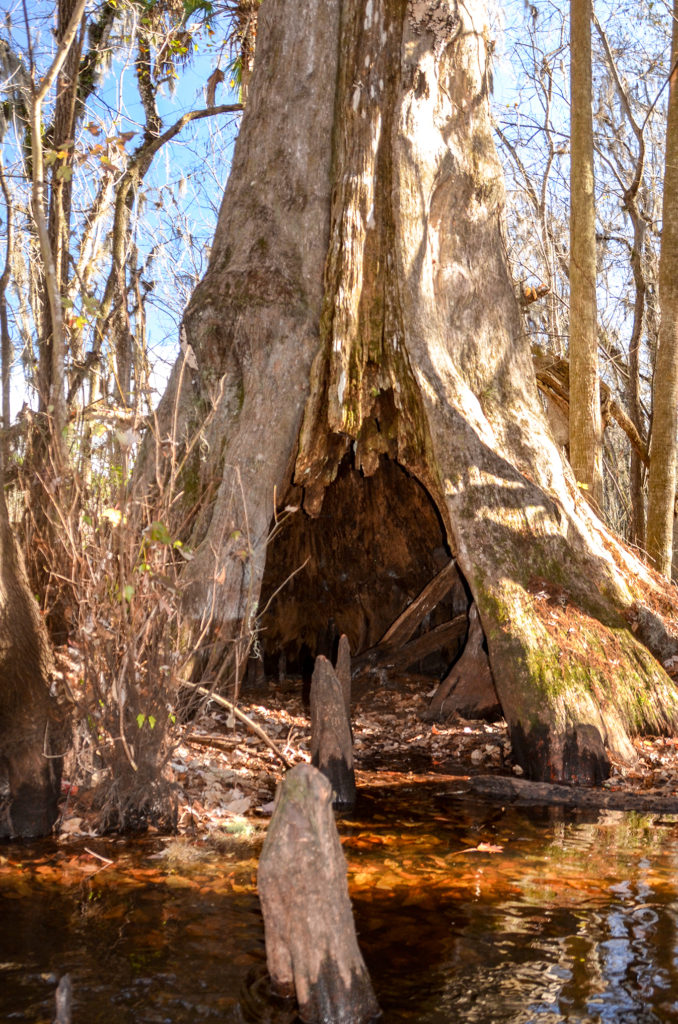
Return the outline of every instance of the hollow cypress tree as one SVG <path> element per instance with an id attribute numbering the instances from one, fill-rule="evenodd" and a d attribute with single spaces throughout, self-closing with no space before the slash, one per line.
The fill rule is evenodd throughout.
<path id="1" fill-rule="evenodd" d="M 277 583 L 299 568 L 296 609 L 289 607 L 283 625 L 289 637 L 321 614 L 334 619 L 358 653 L 384 628 L 383 608 L 402 610 L 423 574 L 435 575 L 435 558 L 455 557 L 479 610 L 499 700 L 511 730 L 516 755 L 532 778 L 597 780 L 608 771 L 607 747 L 632 759 L 631 735 L 643 729 L 672 730 L 678 717 L 678 699 L 672 682 L 640 639 L 653 615 L 640 601 L 657 597 L 661 583 L 600 524 L 583 498 L 545 423 L 502 242 L 503 181 L 490 129 L 489 32 L 482 0 L 266 0 L 260 11 L 254 73 L 209 263 L 184 317 L 184 345 L 158 413 L 161 432 L 173 453 L 202 433 L 179 466 L 187 507 L 194 509 L 183 602 L 189 625 L 186 639 L 239 665 L 257 617 L 262 581 L 278 559 Z M 294 506 L 290 531 L 267 543 L 275 512 Z M 150 444 L 139 463 L 139 482 L 160 472 Z"/>

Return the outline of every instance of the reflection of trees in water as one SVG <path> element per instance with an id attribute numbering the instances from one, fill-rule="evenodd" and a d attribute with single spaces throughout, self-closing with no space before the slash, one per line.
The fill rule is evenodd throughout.
<path id="1" fill-rule="evenodd" d="M 675 882 L 675 854 L 671 851 L 673 829 L 651 829 L 649 819 L 616 814 L 580 825 L 554 821 L 550 842 L 538 844 L 529 825 L 523 834 L 526 854 L 522 861 L 509 855 L 502 858 L 503 871 L 513 876 L 521 895 L 512 900 L 493 900 L 486 890 L 476 904 L 463 905 L 466 919 L 453 943 L 447 943 L 445 962 L 438 962 L 431 983 L 431 995 L 417 1017 L 419 1024 L 456 1024 L 555 1024 L 559 1022 L 618 1024 L 651 1024 L 678 1019 L 678 945 L 676 929 L 678 894 Z"/>
<path id="2" fill-rule="evenodd" d="M 608 907 L 574 912 L 554 910 L 538 918 L 532 913 L 523 920 L 527 927 L 520 933 L 513 919 L 511 933 L 473 938 L 469 947 L 467 935 L 457 944 L 458 960 L 440 967 L 451 974 L 418 1019 L 423 1024 L 464 1021 L 468 1024 L 554 1024 L 565 1020 L 585 1024 L 602 1021 L 606 1024 L 650 1024 L 674 1019 L 678 1006 L 671 994 L 678 991 L 674 962 L 675 936 L 673 913 L 667 908 L 638 905 L 638 893 L 629 906 L 615 902 Z M 541 929 L 532 939 L 528 935 Z"/>

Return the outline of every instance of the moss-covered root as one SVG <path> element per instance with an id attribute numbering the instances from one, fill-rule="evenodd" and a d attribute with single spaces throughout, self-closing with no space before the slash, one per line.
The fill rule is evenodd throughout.
<path id="1" fill-rule="evenodd" d="M 661 666 L 623 624 L 608 626 L 558 594 L 557 599 L 547 593 L 531 594 L 513 584 L 510 595 L 483 595 L 481 610 L 497 692 L 511 732 L 515 758 L 530 779 L 593 785 L 605 779 L 610 773 L 610 752 L 630 763 L 637 757 L 631 738 L 642 733 L 666 734 L 678 730 L 678 695 L 674 685 Z"/>

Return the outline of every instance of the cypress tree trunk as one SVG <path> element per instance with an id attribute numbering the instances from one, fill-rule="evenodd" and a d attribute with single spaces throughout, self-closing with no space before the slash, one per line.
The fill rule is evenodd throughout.
<path id="1" fill-rule="evenodd" d="M 52 660 L 45 627 L 29 587 L 22 562 L 13 538 L 3 491 L 0 487 L 0 838 L 35 838 L 49 833 L 57 817 L 61 775 L 61 758 L 66 742 L 66 730 L 50 691 Z"/>
<path id="2" fill-rule="evenodd" d="M 262 8 L 251 89 L 207 273 L 189 307 L 183 324 L 197 367 L 180 358 L 158 415 L 162 433 L 187 437 L 201 423 L 204 458 L 183 470 L 184 495 L 201 510 L 193 531 L 194 558 L 187 566 L 184 601 L 188 639 L 209 635 L 209 651 L 233 657 L 255 624 L 274 508 L 300 506 L 267 557 L 298 571 L 300 606 L 286 621 L 290 632 L 318 613 L 334 619 L 357 654 L 380 639 L 384 606 L 396 608 L 386 626 L 425 585 L 416 567 L 432 578 L 452 553 L 479 610 L 499 701 L 510 727 L 517 756 L 532 778 L 595 781 L 608 772 L 607 747 L 632 760 L 631 735 L 646 728 L 672 729 L 678 717 L 678 699 L 671 680 L 629 627 L 640 594 L 659 593 L 657 580 L 602 527 L 580 495 L 545 422 L 502 244 L 503 179 L 490 132 L 488 30 L 483 4 L 419 0 L 268 0 Z M 139 478 L 152 478 L 156 469 L 150 445 L 140 463 Z M 435 545 L 447 547 L 436 567 Z"/>

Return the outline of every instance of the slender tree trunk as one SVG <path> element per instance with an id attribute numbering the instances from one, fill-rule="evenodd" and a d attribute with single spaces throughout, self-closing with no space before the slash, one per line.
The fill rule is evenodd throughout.
<path id="1" fill-rule="evenodd" d="M 670 87 L 669 96 L 663 200 L 663 215 L 659 275 L 659 292 L 661 308 L 659 339 L 653 386 L 653 412 L 648 490 L 647 547 L 650 558 L 660 572 L 669 578 L 671 573 L 674 516 L 675 510 L 676 470 L 678 415 L 678 68 L 678 2 L 674 0 Z"/>
<path id="2" fill-rule="evenodd" d="M 32 177 L 32 215 L 40 252 L 40 305 L 43 311 L 38 359 L 39 416 L 31 433 L 30 457 L 25 464 L 30 499 L 26 511 L 37 543 L 26 549 L 31 580 L 45 605 L 50 631 L 62 641 L 67 636 L 68 624 L 70 561 L 63 539 L 63 520 L 68 518 L 73 506 L 74 484 L 67 443 L 66 362 L 67 344 L 62 305 L 63 288 L 68 275 L 68 229 L 70 218 L 71 186 L 53 170 L 51 180 L 51 204 L 47 210 L 43 125 L 43 105 L 56 81 L 58 90 L 52 145 L 69 143 L 68 135 L 73 132 L 78 72 L 86 0 L 60 0 L 58 6 L 57 51 L 51 66 L 39 82 L 33 84 L 30 109 Z M 55 580 L 56 598 L 46 598 Z M 54 514 L 57 507 L 61 508 L 63 516 Z"/>
<path id="3" fill-rule="evenodd" d="M 0 458 L 3 471 L 7 468 L 9 453 L 10 402 L 11 388 L 11 368 L 13 348 L 9 328 L 7 291 L 10 278 L 10 264 L 14 241 L 14 212 L 6 182 L 4 167 L 0 155 L 0 190 L 2 191 L 5 204 L 6 232 L 6 244 L 4 265 L 0 280 L 0 386 L 2 395 L 1 404 L 2 424 L 0 446 Z"/>
<path id="4" fill-rule="evenodd" d="M 640 365 L 641 343 L 646 325 L 646 312 L 647 290 L 645 267 L 645 257 L 647 220 L 639 205 L 639 191 L 644 178 L 646 150 L 645 141 L 645 124 L 636 120 L 629 101 L 628 90 L 619 74 L 616 61 L 606 34 L 598 20 L 594 17 L 595 26 L 603 47 L 608 67 L 614 83 L 621 108 L 636 139 L 637 151 L 632 177 L 624 192 L 623 207 L 628 214 L 633 228 L 633 243 L 629 254 L 635 287 L 633 322 L 629 346 L 628 373 L 625 389 L 627 409 L 636 434 L 646 445 L 646 435 L 640 390 Z M 636 448 L 632 446 L 630 456 L 630 493 L 632 513 L 629 535 L 631 542 L 641 548 L 645 549 L 645 501 L 644 490 L 646 462 Z"/>
<path id="5" fill-rule="evenodd" d="M 644 729 L 670 729 L 678 720 L 678 696 L 665 672 L 629 627 L 642 593 L 652 593 L 658 581 L 605 530 L 582 498 L 545 422 L 502 242 L 503 180 L 492 139 L 489 109 L 488 25 L 481 0 L 449 5 L 386 0 L 269 0 L 262 6 L 251 89 L 208 268 L 186 313 L 184 345 L 157 416 L 168 450 L 185 454 L 179 478 L 190 508 L 201 496 L 184 582 L 187 652 L 203 643 L 204 659 L 193 658 L 193 669 L 217 676 L 219 657 L 234 657 L 255 624 L 274 511 L 290 506 L 297 525 L 281 561 L 299 582 L 298 608 L 286 619 L 292 632 L 318 611 L 309 595 L 320 576 L 323 613 L 347 633 L 356 654 L 366 648 L 385 601 L 402 585 L 399 613 L 427 581 L 408 576 L 415 567 L 385 540 L 399 516 L 424 551 L 445 543 L 463 573 L 479 611 L 499 701 L 510 726 L 516 755 L 532 778 L 597 781 L 609 770 L 607 747 L 633 760 L 632 735 Z M 332 553 L 347 532 L 358 538 L 352 553 L 329 575 Z M 150 443 L 139 462 L 137 485 L 161 472 Z M 368 585 L 357 576 L 358 553 L 370 536 Z"/>
<path id="6" fill-rule="evenodd" d="M 570 461 L 577 481 L 600 510 L 603 505 L 602 464 L 602 427 L 600 409 L 597 344 L 596 255 L 592 99 L 591 42 L 592 0 L 571 0 L 571 202 L 570 225 L 570 313 L 569 320 L 570 342 Z"/>
<path id="7" fill-rule="evenodd" d="M 640 393 L 640 352 L 644 323 L 646 284 L 642 264 L 642 255 L 645 242 L 645 223 L 634 204 L 634 210 L 629 209 L 634 229 L 634 242 L 631 257 L 635 288 L 633 328 L 629 346 L 628 380 L 626 390 L 627 405 L 632 423 L 641 439 L 646 435 Z M 630 536 L 631 542 L 643 549 L 645 548 L 646 524 L 644 487 L 645 467 L 637 451 L 632 446 L 630 454 L 630 494 L 632 510 L 632 518 Z"/>

